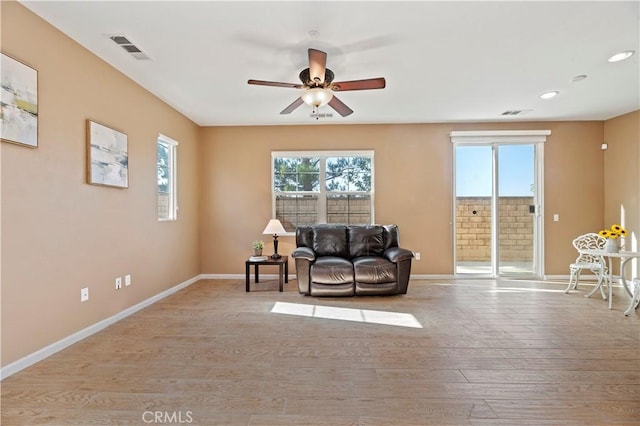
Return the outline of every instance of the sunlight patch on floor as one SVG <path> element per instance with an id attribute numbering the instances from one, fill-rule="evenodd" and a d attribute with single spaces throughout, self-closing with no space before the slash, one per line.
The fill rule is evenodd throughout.
<path id="1" fill-rule="evenodd" d="M 487 292 L 502 293 L 528 292 L 537 292 L 558 293 L 563 293 L 566 291 L 563 289 L 554 289 L 532 288 L 526 288 L 504 287 L 495 288 L 487 291 Z"/>
<path id="2" fill-rule="evenodd" d="M 271 311 L 272 313 L 339 320 L 368 323 L 417 328 L 424 328 L 412 314 L 386 311 L 378 311 L 362 309 L 348 308 L 303 304 L 280 302 L 276 302 Z"/>

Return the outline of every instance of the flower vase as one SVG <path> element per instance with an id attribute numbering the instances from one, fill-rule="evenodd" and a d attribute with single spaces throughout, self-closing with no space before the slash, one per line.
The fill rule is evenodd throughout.
<path id="1" fill-rule="evenodd" d="M 261 256 L 262 254 L 262 248 L 254 248 L 254 256 Z"/>
<path id="2" fill-rule="evenodd" d="M 608 238 L 605 243 L 604 250 L 608 253 L 617 253 L 619 252 L 619 248 L 618 239 Z"/>

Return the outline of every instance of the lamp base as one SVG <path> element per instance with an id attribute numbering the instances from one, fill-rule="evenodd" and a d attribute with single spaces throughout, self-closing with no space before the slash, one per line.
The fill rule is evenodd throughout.
<path id="1" fill-rule="evenodd" d="M 281 255 L 278 254 L 278 235 L 276 234 L 273 235 L 274 241 L 274 254 L 270 257 L 273 259 L 277 259 L 281 258 Z"/>

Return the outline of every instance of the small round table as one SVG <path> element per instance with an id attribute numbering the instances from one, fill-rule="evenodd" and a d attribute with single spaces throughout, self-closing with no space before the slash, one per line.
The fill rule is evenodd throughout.
<path id="1" fill-rule="evenodd" d="M 631 292 L 624 276 L 624 269 L 626 264 L 633 258 L 640 258 L 640 252 L 624 251 L 614 252 L 610 252 L 600 249 L 585 249 L 580 251 L 581 253 L 608 258 L 608 274 L 602 278 L 607 279 L 609 288 L 609 309 L 612 309 L 612 282 L 613 278 L 612 269 L 612 259 L 617 258 L 621 260 L 620 271 L 620 278 L 624 288 L 631 298 L 630 304 L 628 308 L 624 313 L 626 317 L 636 308 L 640 302 L 640 285 L 636 285 L 633 293 Z M 599 284 L 586 296 L 588 297 L 595 293 L 601 286 L 603 279 L 599 281 Z"/>

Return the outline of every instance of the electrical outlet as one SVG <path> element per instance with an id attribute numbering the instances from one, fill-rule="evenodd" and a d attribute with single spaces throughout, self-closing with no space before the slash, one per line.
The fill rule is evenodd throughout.
<path id="1" fill-rule="evenodd" d="M 81 302 L 84 302 L 88 300 L 89 298 L 89 289 L 87 288 L 82 288 L 81 291 Z"/>
<path id="2" fill-rule="evenodd" d="M 122 288 L 122 279 L 123 278 L 119 277 L 115 279 L 115 289 L 117 290 Z"/>
<path id="3" fill-rule="evenodd" d="M 554 214 L 553 216 L 553 220 L 554 222 L 558 222 L 559 220 L 559 214 Z"/>
<path id="4" fill-rule="evenodd" d="M 421 254 L 418 252 L 415 253 L 415 258 L 416 260 L 420 260 L 421 258 Z"/>
<path id="5" fill-rule="evenodd" d="M 131 279 L 131 275 L 129 274 L 128 273 L 125 277 L 125 286 L 130 286 L 132 282 Z"/>

